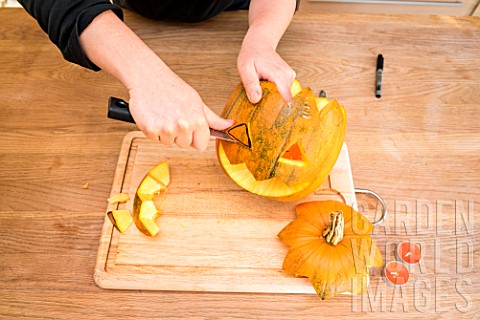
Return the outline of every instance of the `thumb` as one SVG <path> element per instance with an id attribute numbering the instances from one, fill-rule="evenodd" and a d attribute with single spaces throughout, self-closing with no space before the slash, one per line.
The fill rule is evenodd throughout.
<path id="1" fill-rule="evenodd" d="M 268 81 L 269 80 L 275 83 L 278 91 L 285 101 L 288 102 L 292 99 L 291 90 L 290 90 L 293 83 L 296 77 L 296 74 L 292 69 L 288 68 L 283 72 L 285 73 L 277 75 L 277 77 L 269 77 Z"/>
<path id="2" fill-rule="evenodd" d="M 285 101 L 288 102 L 292 99 L 291 90 L 290 92 L 291 82 L 289 86 L 289 84 L 285 82 L 276 82 L 277 89 L 280 94 Z"/>
<path id="3" fill-rule="evenodd" d="M 253 63 L 249 65 L 245 65 L 243 69 L 239 69 L 240 77 L 244 86 L 246 93 L 248 98 L 251 103 L 257 103 L 261 100 L 262 96 L 262 90 L 260 86 L 259 79 L 254 65 Z"/>
<path id="4" fill-rule="evenodd" d="M 215 113 L 209 108 L 205 105 L 204 106 L 204 110 L 206 119 L 210 128 L 217 130 L 224 130 L 233 125 L 234 121 L 225 119 L 219 116 Z"/>

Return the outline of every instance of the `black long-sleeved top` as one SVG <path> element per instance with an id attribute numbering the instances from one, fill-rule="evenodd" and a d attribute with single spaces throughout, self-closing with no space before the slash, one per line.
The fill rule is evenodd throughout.
<path id="1" fill-rule="evenodd" d="M 248 9 L 250 0 L 136 0 L 114 0 L 114 5 L 107 0 L 19 0 L 20 4 L 35 18 L 43 30 L 48 34 L 50 39 L 60 50 L 66 60 L 93 70 L 100 69 L 86 57 L 79 43 L 79 37 L 82 32 L 92 21 L 98 15 L 107 10 L 111 10 L 123 21 L 123 14 L 122 7 L 135 11 L 144 16 L 153 19 L 174 19 L 189 22 L 196 22 L 206 20 L 226 10 Z"/>

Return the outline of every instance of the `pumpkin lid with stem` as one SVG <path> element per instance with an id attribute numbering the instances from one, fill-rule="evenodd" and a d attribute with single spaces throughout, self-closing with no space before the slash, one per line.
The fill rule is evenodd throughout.
<path id="1" fill-rule="evenodd" d="M 368 219 L 348 205 L 335 201 L 316 201 L 302 203 L 296 206 L 297 217 L 278 234 L 279 238 L 290 247 L 283 264 L 283 270 L 288 273 L 309 278 L 314 288 L 322 299 L 327 299 L 344 292 L 359 293 L 364 293 L 369 282 L 369 272 L 371 267 L 381 267 L 383 263 L 381 253 L 370 235 L 373 231 L 373 226 Z"/>

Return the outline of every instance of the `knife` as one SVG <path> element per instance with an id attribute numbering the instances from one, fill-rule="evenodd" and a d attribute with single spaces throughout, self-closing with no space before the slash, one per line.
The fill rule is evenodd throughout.
<path id="1" fill-rule="evenodd" d="M 109 97 L 108 104 L 108 118 L 122 121 L 132 123 L 136 123 L 132 116 L 129 109 L 129 104 L 125 100 L 118 98 L 113 97 Z M 222 140 L 232 142 L 241 143 L 241 141 L 236 140 L 229 135 L 225 132 L 210 128 L 210 136 Z"/>

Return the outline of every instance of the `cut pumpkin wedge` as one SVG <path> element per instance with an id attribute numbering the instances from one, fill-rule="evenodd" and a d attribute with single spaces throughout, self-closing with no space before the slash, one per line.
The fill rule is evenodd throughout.
<path id="1" fill-rule="evenodd" d="M 154 236 L 158 233 L 160 229 L 155 221 L 161 212 L 160 206 L 166 193 L 170 181 L 170 177 L 168 165 L 166 161 L 164 161 L 149 171 L 140 184 L 134 197 L 133 212 L 133 220 L 138 229 L 143 233 L 149 236 Z"/>
<path id="2" fill-rule="evenodd" d="M 107 213 L 107 215 L 112 223 L 116 229 L 122 233 L 126 231 L 131 224 L 132 224 L 133 220 L 129 210 L 112 210 Z"/>

